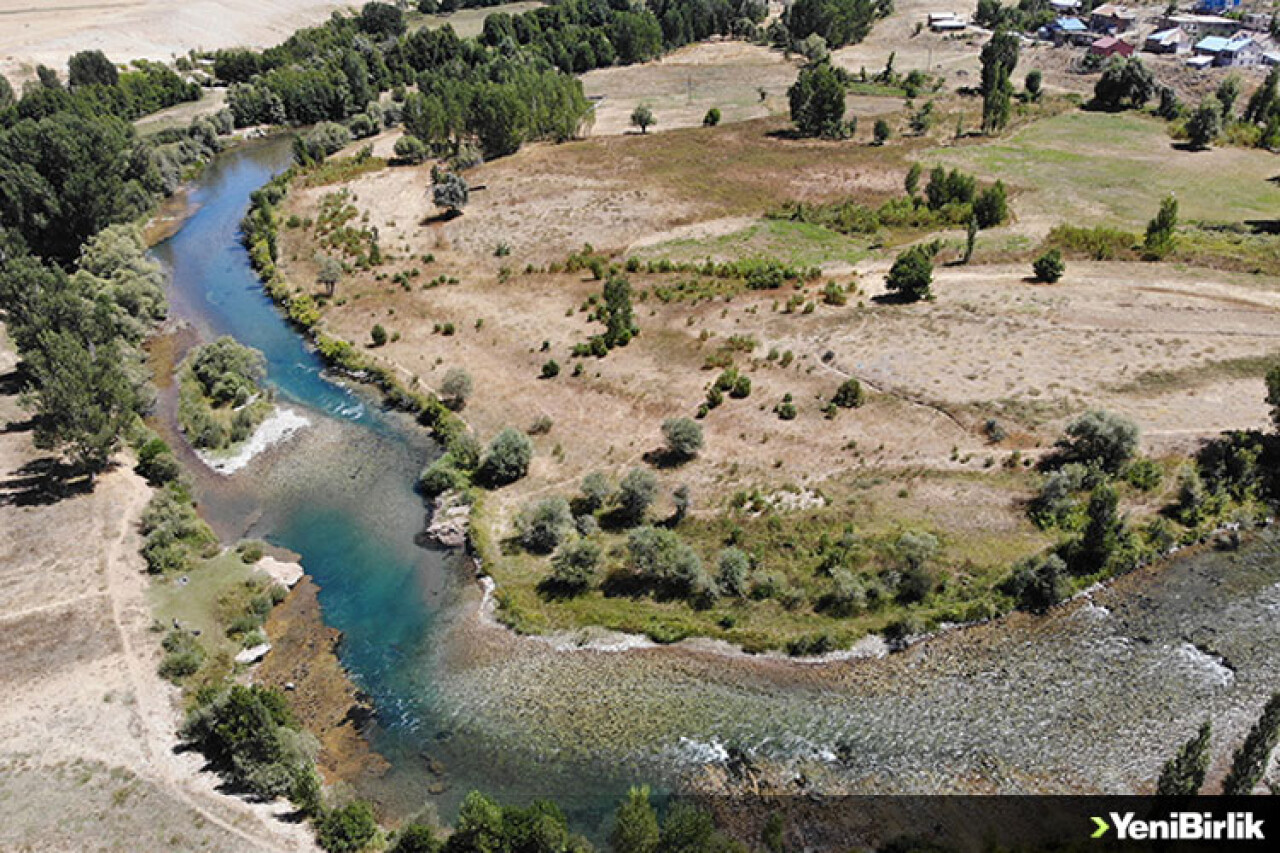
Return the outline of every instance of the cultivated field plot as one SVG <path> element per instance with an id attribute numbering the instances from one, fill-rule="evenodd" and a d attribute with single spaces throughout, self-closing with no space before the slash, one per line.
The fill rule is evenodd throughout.
<path id="1" fill-rule="evenodd" d="M 693 44 L 676 51 L 655 62 L 592 71 L 582 76 L 584 91 L 590 97 L 599 99 L 590 132 L 593 136 L 637 132 L 628 121 L 633 110 L 642 103 L 653 110 L 657 130 L 700 125 L 709 108 L 719 109 L 724 123 L 787 113 L 786 91 L 794 81 L 800 64 L 799 59 L 785 59 L 781 52 L 735 40 Z"/>
<path id="2" fill-rule="evenodd" d="M 449 14 L 425 15 L 410 11 L 405 17 L 411 30 L 422 27 L 434 29 L 449 25 L 462 38 L 476 37 L 482 32 L 485 19 L 492 14 L 518 15 L 546 4 L 533 0 L 525 0 L 525 2 L 515 2 L 486 7 L 462 9 Z"/>
<path id="3" fill-rule="evenodd" d="M 107 2 L 38 3 L 33 0 L 0 0 L 0 71 L 14 80 L 33 79 L 37 63 L 62 68 L 71 54 L 84 50 L 101 50 L 117 62 L 141 58 L 165 61 L 194 49 L 213 49 L 237 46 L 269 46 L 282 41 L 299 28 L 322 22 L 334 10 L 349 8 L 349 3 L 324 0 L 196 0 L 187 3 L 170 0 L 114 0 Z"/>

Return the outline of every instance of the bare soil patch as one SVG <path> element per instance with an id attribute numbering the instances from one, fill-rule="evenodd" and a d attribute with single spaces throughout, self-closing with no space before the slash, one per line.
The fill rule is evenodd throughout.
<path id="1" fill-rule="evenodd" d="M 123 466 L 100 476 L 93 489 L 57 488 L 41 475 L 51 467 L 47 456 L 33 447 L 26 416 L 7 384 L 0 408 L 0 531 L 0 648 L 0 796 L 6 804 L 6 819 L 0 827 L 0 846 L 7 850 L 102 850 L 181 849 L 296 851 L 315 849 L 305 826 L 281 822 L 281 806 L 253 805 L 218 793 L 216 777 L 199 771 L 204 761 L 197 755 L 177 752 L 178 692 L 155 674 L 160 652 L 146 597 L 147 583 L 135 524 L 151 493 L 143 481 Z M 0 349 L 0 376 L 10 377 L 17 361 L 6 343 Z"/>

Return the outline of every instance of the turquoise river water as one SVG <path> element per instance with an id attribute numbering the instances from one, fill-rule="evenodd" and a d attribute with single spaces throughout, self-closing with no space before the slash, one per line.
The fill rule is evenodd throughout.
<path id="1" fill-rule="evenodd" d="M 1147 788 L 1170 749 L 1210 714 L 1215 718 L 1215 766 L 1220 767 L 1270 691 L 1280 687 L 1280 536 L 1264 531 L 1238 552 L 1204 552 L 1161 569 L 1136 573 L 1044 618 L 1016 617 L 952 632 L 887 658 L 838 660 L 806 665 L 692 645 L 621 652 L 563 647 L 510 635 L 476 616 L 477 592 L 451 554 L 417 545 L 426 515 L 412 482 L 435 450 L 419 428 L 324 374 L 319 361 L 266 298 L 239 243 L 238 224 L 252 192 L 290 162 L 286 140 L 241 147 L 218 158 L 191 190 L 192 214 L 154 253 L 172 270 L 172 309 L 205 339 L 226 333 L 264 352 L 280 402 L 306 416 L 312 425 L 232 476 L 214 475 L 189 456 L 203 511 L 224 537 L 257 536 L 296 552 L 319 587 L 325 621 L 343 632 L 342 661 L 377 710 L 371 742 L 392 764 L 386 774 L 356 786 L 402 814 L 432 800 L 446 818 L 471 787 L 519 801 L 541 794 L 559 799 L 579 827 L 597 835 L 604 815 L 628 784 L 642 780 L 666 785 L 724 763 L 726 745 L 739 746 L 774 767 L 797 768 L 834 790 L 869 792 L 1032 791 L 1128 792 Z"/>

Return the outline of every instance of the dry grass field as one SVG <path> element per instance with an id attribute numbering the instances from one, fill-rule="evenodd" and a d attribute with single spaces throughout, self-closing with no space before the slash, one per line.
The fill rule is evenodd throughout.
<path id="1" fill-rule="evenodd" d="M 344 185 L 296 187 L 283 214 L 314 218 L 322 199 L 345 188 L 362 227 L 376 228 L 388 265 L 345 278 L 325 316 L 327 331 L 366 345 L 375 322 L 393 334 L 378 356 L 435 389 L 450 366 L 466 367 L 477 386 L 463 415 L 480 438 L 548 418 L 528 480 L 489 496 L 485 511 L 505 536 L 518 508 L 533 495 L 574 494 L 583 475 L 597 468 L 618 477 L 659 449 L 664 418 L 694 415 L 727 352 L 754 383 L 749 399 L 728 401 L 705 417 L 706 447 L 694 462 L 658 472 L 666 495 L 681 483 L 691 488 L 694 510 L 685 534 L 715 549 L 721 514 L 735 494 L 822 496 L 823 503 L 789 512 L 797 531 L 850 523 L 871 534 L 921 527 L 940 536 L 945 562 L 963 575 L 989 580 L 1048 541 L 1023 515 L 1036 479 L 1025 465 L 1050 446 L 1069 417 L 1097 406 L 1124 413 L 1142 425 L 1146 452 L 1166 459 L 1225 429 L 1263 427 L 1266 421 L 1260 365 L 1280 351 L 1280 284 L 1275 277 L 1143 263 L 1072 262 L 1059 285 L 1033 285 L 1024 256 L 1058 220 L 1142 227 L 1169 188 L 1218 188 L 1187 200 L 1186 217 L 1221 220 L 1260 217 L 1273 194 L 1268 154 L 1229 149 L 1194 154 L 1171 149 L 1162 124 L 1136 117 L 1051 112 L 1001 140 L 954 143 L 939 137 L 900 140 L 886 147 L 790 139 L 780 118 L 534 146 L 468 173 L 477 190 L 462 216 L 442 221 L 429 202 L 429 168 L 392 167 L 370 170 Z M 893 250 L 814 226 L 759 218 L 782 201 L 851 198 L 873 203 L 896 194 L 912 159 L 961 165 L 986 179 L 1005 178 L 1013 190 L 1014 221 L 980 236 L 977 263 L 936 269 L 933 301 L 901 306 L 879 299 Z M 599 331 L 584 307 L 602 286 L 591 274 L 547 271 L 586 243 L 616 259 L 729 260 L 765 256 L 824 268 L 819 281 L 775 291 L 752 291 L 689 273 L 632 272 L 640 337 L 602 359 L 573 359 L 570 349 Z M 549 606 L 532 591 L 546 564 L 513 554 L 495 574 L 536 627 L 565 627 L 587 620 L 636 629 L 597 596 Z M 284 270 L 296 286 L 313 288 L 316 248 L 308 228 L 282 228 Z M 871 393 L 867 405 L 827 420 L 822 410 L 842 380 L 856 376 Z M 820 292 L 828 280 L 850 289 L 848 305 L 825 305 Z M 1075 151 L 1105 132 L 1105 156 L 1082 159 Z M 779 611 L 772 627 L 802 631 L 804 621 Z M 782 421 L 773 409 L 790 393 L 799 413 Z M 992 445 L 983 429 L 992 417 L 1010 436 Z M 563 368 L 557 378 L 540 379 L 541 366 L 552 358 Z M 655 514 L 661 518 L 673 506 L 664 495 Z M 955 247 L 963 234 L 941 235 Z"/>
<path id="2" fill-rule="evenodd" d="M 214 775 L 199 772 L 204 761 L 196 754 L 177 752 L 178 692 L 156 674 L 160 646 L 154 633 L 136 520 L 151 494 L 144 482 L 124 467 L 102 475 L 93 491 L 51 488 L 49 457 L 32 447 L 27 414 L 17 406 L 13 354 L 6 342 L 0 349 L 0 620 L 0 799 L 6 814 L 0 825 L 0 849 L 16 851 L 134 851 L 138 850 L 303 851 L 315 849 L 304 825 L 281 821 L 281 806 L 254 805 L 219 793 Z"/>
<path id="3" fill-rule="evenodd" d="M 284 40 L 296 29 L 322 22 L 333 10 L 349 8 L 354 4 L 329 0 L 200 0 L 178 3 L 167 0 L 109 0 L 102 2 L 37 3 L 32 0 L 0 0 L 0 71 L 15 82 L 33 78 L 37 63 L 63 70 L 69 56 L 81 50 L 99 49 L 118 62 L 141 58 L 165 61 L 194 49 L 213 49 L 236 46 L 269 46 Z"/>

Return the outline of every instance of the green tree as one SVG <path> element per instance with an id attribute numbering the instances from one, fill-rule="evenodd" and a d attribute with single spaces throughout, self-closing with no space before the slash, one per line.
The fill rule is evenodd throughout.
<path id="1" fill-rule="evenodd" d="M 468 126 L 478 139 L 485 157 L 490 159 L 515 153 L 524 140 L 526 127 L 529 119 L 527 103 L 513 85 L 490 84 L 480 89 L 474 99 L 468 119 Z"/>
<path id="2" fill-rule="evenodd" d="M 1065 271 L 1065 264 L 1060 250 L 1056 248 L 1051 248 L 1036 258 L 1033 264 L 1033 271 L 1035 280 L 1046 283 L 1055 283 L 1060 280 Z"/>
<path id="3" fill-rule="evenodd" d="M 1188 119 L 1186 125 L 1188 138 L 1192 146 L 1198 149 L 1206 149 L 1215 141 L 1222 131 L 1222 106 L 1214 96 L 1207 96 Z"/>
<path id="4" fill-rule="evenodd" d="M 1042 71 L 1034 69 L 1029 71 L 1025 78 L 1025 87 L 1027 94 L 1032 101 L 1038 101 L 1042 93 Z"/>
<path id="5" fill-rule="evenodd" d="M 443 172 L 435 175 L 433 181 L 432 196 L 433 202 L 436 206 L 444 209 L 446 216 L 456 216 L 469 201 L 469 186 L 465 178 L 453 172 Z"/>
<path id="6" fill-rule="evenodd" d="M 910 167 L 904 179 L 904 189 L 909 197 L 915 198 L 919 188 L 920 180 L 923 170 L 921 166 L 918 162 L 913 162 Z"/>
<path id="7" fill-rule="evenodd" d="M 673 458 L 681 461 L 690 459 L 696 456 L 703 446 L 704 439 L 702 426 L 690 418 L 668 418 L 662 422 L 662 431 L 668 455 Z"/>
<path id="8" fill-rule="evenodd" d="M 1203 785 L 1211 757 L 1209 749 L 1210 745 L 1211 725 L 1207 720 L 1200 727 L 1197 734 L 1187 741 L 1163 767 L 1157 784 L 1156 795 L 1161 796 L 1195 796 Z"/>
<path id="9" fill-rule="evenodd" d="M 1007 192 L 1002 181 L 997 180 L 994 185 L 982 191 L 973 202 L 973 217 L 980 229 L 991 228 L 1003 223 L 1008 217 Z"/>
<path id="10" fill-rule="evenodd" d="M 998 132 L 1006 126 L 1011 114 L 1012 90 L 1011 76 L 1017 64 L 1019 56 L 1019 37 L 1016 33 L 1001 31 L 994 34 L 981 51 L 981 74 L 980 89 L 983 99 L 983 115 L 982 124 L 983 132 L 989 134 Z"/>
<path id="11" fill-rule="evenodd" d="M 750 557 L 741 549 L 734 547 L 728 547 L 721 550 L 717 558 L 717 583 L 722 594 L 740 598 L 747 594 L 751 565 Z"/>
<path id="12" fill-rule="evenodd" d="M 1270 414 L 1273 425 L 1280 431 L 1280 366 L 1274 366 L 1267 371 L 1265 382 L 1267 390 L 1266 401 L 1270 408 Z"/>
<path id="13" fill-rule="evenodd" d="M 802 68 L 795 82 L 788 91 L 788 95 L 791 119 L 801 134 L 808 136 L 839 138 L 845 134 L 845 87 L 838 72 L 828 62 Z"/>
<path id="14" fill-rule="evenodd" d="M 388 334 L 385 328 L 380 324 L 376 324 L 372 327 L 370 335 L 373 347 L 380 347 L 386 345 L 388 338 Z"/>
<path id="15" fill-rule="evenodd" d="M 388 3 L 378 2 L 369 2 L 362 6 L 359 17 L 359 26 L 362 31 L 378 38 L 393 38 L 399 36 L 405 32 L 406 26 L 402 10 L 397 6 Z"/>
<path id="16" fill-rule="evenodd" d="M 138 397 L 125 371 L 118 347 L 112 343 L 90 346 L 70 331 L 50 330 L 39 333 L 35 348 L 25 355 L 35 386 L 32 401 L 36 416 L 35 441 L 38 448 L 57 450 L 66 455 L 76 467 L 92 475 L 104 469 L 118 446 L 120 437 L 134 418 Z"/>
<path id="17" fill-rule="evenodd" d="M 642 522 L 648 509 L 657 496 L 659 485 L 654 473 L 642 468 L 633 468 L 624 477 L 619 485 L 616 499 L 619 513 L 623 521 L 630 524 L 638 524 Z"/>
<path id="18" fill-rule="evenodd" d="M 445 853 L 505 853 L 508 847 L 504 825 L 503 809 L 498 803 L 473 790 L 465 798 L 459 810 L 454 830 L 444 847 Z"/>
<path id="19" fill-rule="evenodd" d="M 835 405 L 842 408 L 856 408 L 863 404 L 865 397 L 864 391 L 858 379 L 851 377 L 841 383 L 834 395 L 831 402 Z"/>
<path id="20" fill-rule="evenodd" d="M 341 280 L 343 272 L 342 264 L 336 259 L 327 255 L 323 255 L 318 260 L 317 282 L 324 287 L 327 295 L 332 297 L 336 291 L 336 287 Z"/>
<path id="21" fill-rule="evenodd" d="M 702 124 L 706 127 L 715 127 L 721 122 L 721 111 L 717 108 L 711 107 L 704 116 Z M 2 93 L 0 93 L 0 108 L 3 108 L 3 102 Z"/>
<path id="22" fill-rule="evenodd" d="M 932 282 L 933 266 L 931 254 L 927 248 L 918 245 L 909 248 L 898 255 L 893 264 L 886 279 L 886 288 L 901 295 L 907 301 L 918 301 L 929 296 Z"/>
<path id="23" fill-rule="evenodd" d="M 890 137 L 892 132 L 890 125 L 884 118 L 878 118 L 873 127 L 873 137 L 875 145 L 884 145 Z"/>
<path id="24" fill-rule="evenodd" d="M 506 428 L 497 434 L 490 443 L 477 472 L 482 482 L 495 487 L 506 485 L 525 477 L 532 458 L 533 450 L 532 443 L 526 434 L 514 428 Z"/>
<path id="25" fill-rule="evenodd" d="M 415 135 L 405 134 L 395 141 L 394 152 L 397 158 L 409 164 L 415 165 L 424 162 L 428 157 L 430 152 L 426 143 Z"/>
<path id="26" fill-rule="evenodd" d="M 961 258 L 961 262 L 966 265 L 971 261 L 976 245 L 979 228 L 978 220 L 976 216 L 970 215 L 966 224 L 966 237 L 965 248 Z"/>
<path id="27" fill-rule="evenodd" d="M 1264 777 L 1274 751 L 1280 740 L 1280 692 L 1276 692 L 1267 702 L 1259 718 L 1241 745 L 1234 754 L 1231 768 L 1223 784 L 1223 794 L 1230 796 L 1250 795 Z"/>
<path id="28" fill-rule="evenodd" d="M 12 106 L 17 102 L 11 85 L 8 80 L 4 75 L 0 74 L 0 112 Z"/>
<path id="29" fill-rule="evenodd" d="M 1178 220 L 1178 202 L 1172 194 L 1164 198 L 1156 215 L 1147 225 L 1144 242 L 1144 256 L 1156 260 L 1163 258 L 1172 251 L 1175 245 Z"/>
<path id="30" fill-rule="evenodd" d="M 114 64 L 99 50 L 77 52 L 69 58 L 69 87 L 74 88 L 93 85 L 106 86 L 116 86 L 119 81 L 119 73 Z"/>
<path id="31" fill-rule="evenodd" d="M 610 275 L 606 280 L 603 287 L 603 317 L 606 328 L 604 335 L 604 340 L 607 347 L 626 346 L 637 331 L 634 318 L 630 283 L 624 276 Z"/>
<path id="32" fill-rule="evenodd" d="M 650 801 L 650 790 L 647 786 L 631 787 L 626 799 L 620 804 L 615 813 L 614 824 L 609 836 L 609 842 L 613 853 L 658 853 L 661 834 L 657 814 Z"/>
<path id="33" fill-rule="evenodd" d="M 1093 488 L 1087 508 L 1087 524 L 1076 542 L 1072 554 L 1072 569 L 1078 574 L 1092 574 L 1108 568 L 1122 541 L 1124 523 L 1118 512 L 1118 498 L 1114 487 L 1108 482 L 1104 482 Z"/>
<path id="34" fill-rule="evenodd" d="M 1214 93 L 1221 106 L 1223 124 L 1229 123 L 1234 118 L 1234 107 L 1241 91 L 1241 84 L 1239 76 L 1233 73 L 1227 75 L 1219 84 Z"/>
<path id="35" fill-rule="evenodd" d="M 655 124 L 656 119 L 651 109 L 646 104 L 640 104 L 632 112 L 629 120 L 631 125 L 641 129 L 642 134 L 647 133 L 647 128 Z"/>
<path id="36" fill-rule="evenodd" d="M 1117 110 L 1126 107 L 1139 110 L 1156 94 L 1156 84 L 1152 73 L 1138 57 L 1127 57 L 1115 56 L 1110 59 L 1095 86 L 1094 101 L 1098 107 L 1108 110 Z"/>

